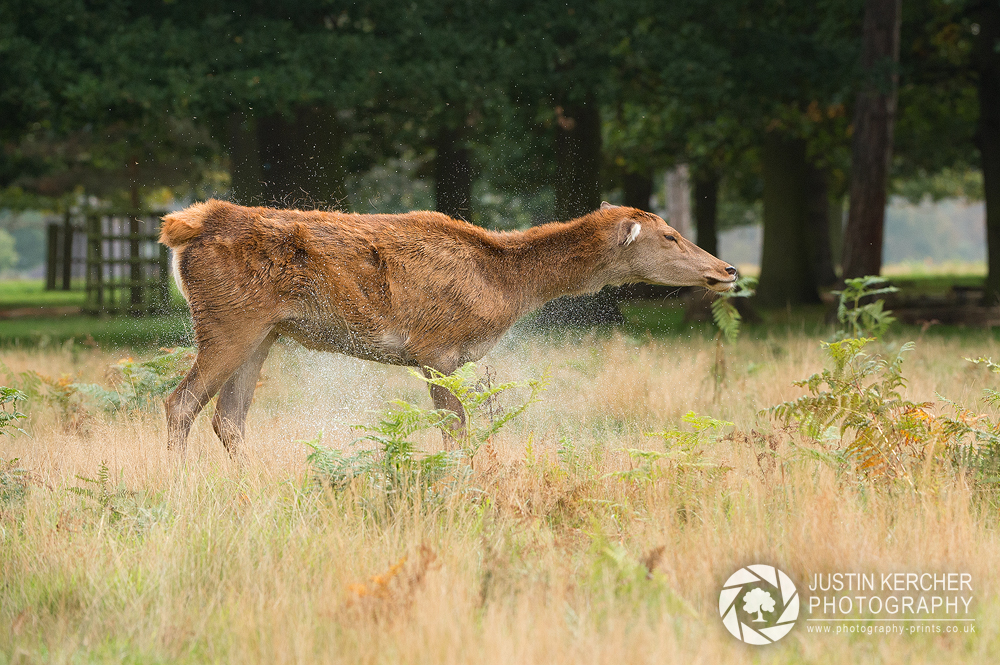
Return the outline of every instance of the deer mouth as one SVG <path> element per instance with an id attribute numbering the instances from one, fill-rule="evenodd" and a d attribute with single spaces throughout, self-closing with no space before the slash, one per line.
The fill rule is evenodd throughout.
<path id="1" fill-rule="evenodd" d="M 731 290 L 735 284 L 737 280 L 735 277 L 728 280 L 721 280 L 710 277 L 705 278 L 707 287 L 712 290 L 718 292 L 725 292 Z"/>

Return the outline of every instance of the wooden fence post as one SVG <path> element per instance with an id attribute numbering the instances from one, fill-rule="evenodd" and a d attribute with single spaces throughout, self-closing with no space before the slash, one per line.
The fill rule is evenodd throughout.
<path id="1" fill-rule="evenodd" d="M 87 239 L 86 284 L 88 309 L 93 312 L 102 310 L 104 306 L 103 272 L 102 231 L 101 216 L 91 213 L 86 218 Z"/>
<path id="2" fill-rule="evenodd" d="M 154 213 L 132 210 L 121 213 L 106 209 L 102 212 L 92 211 L 85 213 L 87 242 L 86 275 L 87 312 L 98 313 L 144 315 L 163 311 L 169 306 L 169 263 L 166 247 L 157 244 L 158 233 L 145 231 L 155 217 Z"/>
<path id="3" fill-rule="evenodd" d="M 159 307 L 165 314 L 168 310 L 170 305 L 170 270 L 168 250 L 167 246 L 162 244 L 158 244 L 159 258 Z"/>
<path id="4" fill-rule="evenodd" d="M 130 312 L 135 313 L 143 309 L 143 301 L 144 281 L 146 277 L 146 272 L 140 252 L 140 221 L 138 211 L 134 214 L 129 216 L 129 254 L 129 306 Z"/>
<path id="5" fill-rule="evenodd" d="M 56 223 L 52 222 L 47 224 L 47 246 L 46 281 L 45 290 L 55 290 L 56 284 L 58 253 L 59 228 Z"/>
<path id="6" fill-rule="evenodd" d="M 74 231 L 71 216 L 68 210 L 64 215 L 62 239 L 63 242 L 62 247 L 63 252 L 62 265 L 62 290 L 67 291 L 71 290 L 73 254 Z"/>

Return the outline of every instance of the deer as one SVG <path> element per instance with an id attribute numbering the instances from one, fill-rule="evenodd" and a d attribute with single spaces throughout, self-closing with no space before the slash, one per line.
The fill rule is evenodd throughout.
<path id="1" fill-rule="evenodd" d="M 419 211 L 400 214 L 360 214 L 331 211 L 247 207 L 212 199 L 163 216 L 159 241 L 172 250 L 172 273 L 190 309 L 198 353 L 191 369 L 165 401 L 168 448 L 183 453 L 195 416 L 218 394 L 212 425 L 227 452 L 236 457 L 244 441 L 246 419 L 262 366 L 276 338 L 288 337 L 311 349 L 336 352 L 371 361 L 449 374 L 467 362 L 479 361 L 519 319 L 558 296 L 592 294 L 609 285 L 643 282 L 675 286 L 703 286 L 720 293 L 733 288 L 738 270 L 687 240 L 656 214 L 604 202 L 596 211 L 566 222 L 551 222 L 520 231 L 495 232 L 437 212 Z M 467 421 L 460 402 L 447 389 L 431 384 L 429 393 L 436 409 L 447 409 L 457 416 L 452 427 L 460 431 Z"/>

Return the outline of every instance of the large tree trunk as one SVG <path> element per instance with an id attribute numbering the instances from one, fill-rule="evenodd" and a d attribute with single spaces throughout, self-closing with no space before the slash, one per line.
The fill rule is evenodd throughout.
<path id="1" fill-rule="evenodd" d="M 668 223 L 684 237 L 692 240 L 691 207 L 691 190 L 689 170 L 687 164 L 680 164 L 667 172 L 665 176 L 665 184 L 668 214 Z"/>
<path id="2" fill-rule="evenodd" d="M 806 175 L 808 186 L 808 211 L 807 240 L 811 249 L 811 257 L 815 284 L 824 287 L 833 285 L 837 280 L 833 259 L 830 218 L 831 209 L 827 171 L 810 163 Z"/>
<path id="3" fill-rule="evenodd" d="M 714 171 L 699 171 L 696 175 L 694 183 L 694 211 L 696 234 L 696 240 L 699 247 L 714 255 L 718 255 L 717 216 L 717 206 L 719 182 L 719 176 Z"/>
<path id="4" fill-rule="evenodd" d="M 323 106 L 301 106 L 296 109 L 294 119 L 279 115 L 269 116 L 258 121 L 259 152 L 263 181 L 262 196 L 266 204 L 336 207 L 344 202 L 344 171 L 342 155 L 343 132 L 332 108 Z"/>
<path id="5" fill-rule="evenodd" d="M 829 197 L 829 231 L 831 258 L 835 272 L 839 270 L 842 275 L 843 255 L 843 244 L 845 219 L 844 215 L 845 209 L 846 192 L 832 192 Z M 828 179 L 828 187 L 830 182 Z"/>
<path id="6" fill-rule="evenodd" d="M 868 79 L 857 97 L 853 125 L 850 203 L 848 222 L 844 240 L 843 275 L 848 278 L 879 274 L 881 270 L 884 222 L 889 168 L 891 159 L 898 79 L 897 65 L 899 58 L 901 0 L 866 0 L 863 27 L 862 66 Z"/>
<path id="7" fill-rule="evenodd" d="M 586 103 L 565 104 L 557 109 L 557 132 L 555 140 L 557 167 L 555 183 L 555 211 L 557 220 L 566 221 L 596 210 L 601 202 L 599 171 L 601 160 L 601 125 L 599 107 L 591 97 Z M 534 320 L 540 325 L 565 325 L 588 326 L 599 324 L 618 324 L 624 321 L 618 306 L 617 288 L 608 287 L 596 295 L 558 298 L 546 304 Z"/>
<path id="8" fill-rule="evenodd" d="M 995 305 L 1000 301 L 1000 53 L 996 47 L 1000 42 L 1000 3 L 995 2 L 989 3 L 984 2 L 976 15 L 980 28 L 973 54 L 973 61 L 979 77 L 978 86 L 979 107 L 980 111 L 976 139 L 980 153 L 984 184 L 988 257 L 988 273 L 984 293 L 984 304 Z"/>
<path id="9" fill-rule="evenodd" d="M 435 139 L 436 154 L 434 160 L 434 178 L 436 210 L 453 217 L 469 220 L 472 194 L 472 175 L 469 151 L 458 131 L 448 128 L 441 128 Z"/>
<path id="10" fill-rule="evenodd" d="M 557 164 L 557 171 L 555 179 L 555 215 L 557 220 L 566 221 L 596 210 L 602 202 L 599 175 L 601 152 L 601 127 L 600 112 L 595 100 L 591 98 L 585 103 L 569 103 L 557 108 L 557 129 L 555 141 Z"/>
<path id="11" fill-rule="evenodd" d="M 804 140 L 791 138 L 772 131 L 765 136 L 763 155 L 763 180 L 764 230 L 761 272 L 757 295 L 758 302 L 764 306 L 779 306 L 815 302 L 819 300 L 815 284 L 811 250 L 808 241 L 809 207 L 806 151 Z"/>
<path id="12" fill-rule="evenodd" d="M 640 174 L 630 171 L 626 171 L 623 178 L 624 200 L 624 205 L 646 211 L 650 211 L 653 188 L 653 179 L 651 174 L 647 173 Z"/>

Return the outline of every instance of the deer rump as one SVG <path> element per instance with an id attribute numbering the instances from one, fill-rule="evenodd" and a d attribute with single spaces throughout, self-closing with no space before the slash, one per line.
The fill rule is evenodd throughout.
<path id="1" fill-rule="evenodd" d="M 220 394 L 213 423 L 217 434 L 231 453 L 243 436 L 244 422 L 260 370 L 274 339 L 283 334 L 310 348 L 337 352 L 382 363 L 432 368 L 445 374 L 482 357 L 517 318 L 520 309 L 505 300 L 509 285 L 495 278 L 503 255 L 482 241 L 480 230 L 433 211 L 396 215 L 359 215 L 243 207 L 213 200 L 165 216 L 160 241 L 173 249 L 174 275 L 190 306 L 199 354 L 192 370 L 166 403 L 170 447 L 182 448 L 194 417 L 216 393 Z M 446 390 L 431 387 L 436 408 L 447 408 L 463 416 L 460 405 Z"/>

